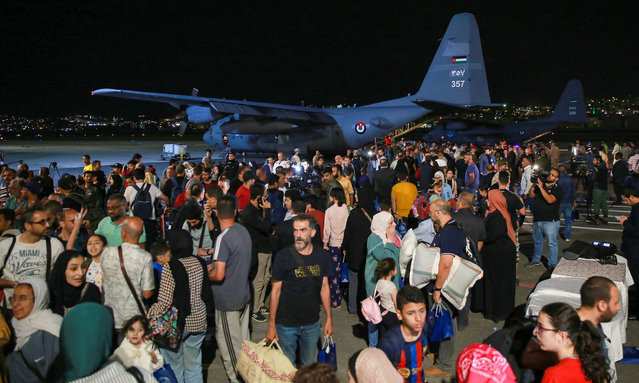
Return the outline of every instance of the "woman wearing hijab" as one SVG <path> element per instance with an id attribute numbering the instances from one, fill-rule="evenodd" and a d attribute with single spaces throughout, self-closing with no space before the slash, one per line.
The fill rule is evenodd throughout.
<path id="1" fill-rule="evenodd" d="M 85 259 L 80 252 L 73 250 L 66 250 L 60 254 L 55 263 L 49 279 L 49 287 L 51 294 L 51 302 L 50 306 L 53 312 L 59 315 L 64 316 L 72 308 L 79 303 L 90 302 L 101 303 L 102 297 L 100 290 L 95 284 L 86 282 L 85 275 L 86 268 L 83 265 Z"/>
<path id="2" fill-rule="evenodd" d="M 385 353 L 379 349 L 370 347 L 359 351 L 352 355 L 348 362 L 348 369 L 349 383 L 403 383 L 404 379 L 402 377 L 389 360 Z"/>
<path id="3" fill-rule="evenodd" d="M 60 331 L 60 345 L 64 368 L 63 381 L 78 383 L 109 383 L 116 382 L 120 383 L 156 382 L 151 373 L 143 369 L 132 368 L 127 370 L 123 364 L 116 359 L 110 359 L 112 340 L 112 333 L 114 325 L 113 316 L 103 305 L 90 302 L 78 305 L 65 316 Z"/>
<path id="4" fill-rule="evenodd" d="M 59 345 L 59 336 L 62 317 L 52 312 L 49 308 L 49 292 L 45 281 L 39 278 L 31 277 L 19 283 L 15 288 L 14 295 L 10 298 L 13 309 L 14 316 L 11 321 L 15 333 L 16 343 L 14 350 L 8 357 L 10 381 L 15 382 L 51 382 L 59 380 L 60 369 L 55 360 L 60 352 Z"/>
<path id="5" fill-rule="evenodd" d="M 486 237 L 482 250 L 484 277 L 484 317 L 496 322 L 507 318 L 513 310 L 515 306 L 516 274 L 516 241 L 515 234 L 507 207 L 507 202 L 501 190 L 495 189 L 488 192 L 488 210 L 485 217 Z"/>
<path id="6" fill-rule="evenodd" d="M 160 317 L 167 313 L 172 306 L 178 310 L 178 324 L 182 332 L 182 339 L 178 350 L 172 351 L 163 348 L 160 351 L 166 362 L 170 364 L 179 382 L 202 382 L 202 357 L 201 348 L 204 338 L 207 325 L 207 311 L 212 310 L 212 297 L 206 265 L 202 259 L 193 255 L 193 242 L 189 233 L 182 229 L 168 231 L 168 239 L 171 250 L 171 260 L 164 266 L 162 271 L 158 296 L 158 301 L 148 310 L 148 318 L 152 320 Z"/>
<path id="7" fill-rule="evenodd" d="M 347 221 L 342 244 L 342 248 L 345 252 L 345 259 L 348 266 L 349 276 L 348 299 L 348 312 L 352 314 L 357 313 L 358 309 L 358 303 L 365 299 L 362 286 L 358 281 L 364 275 L 359 272 L 363 271 L 366 257 L 367 247 L 367 239 L 371 232 L 370 227 L 372 222 L 372 218 L 376 213 L 374 201 L 374 192 L 372 186 L 367 182 L 358 188 L 357 193 L 358 198 L 357 207 L 352 210 L 349 215 Z M 361 294 L 357 292 L 361 290 Z"/>
<path id="8" fill-rule="evenodd" d="M 396 225 L 393 216 L 387 212 L 379 212 L 373 216 L 371 224 L 371 233 L 368 237 L 367 242 L 367 250 L 364 274 L 366 293 L 367 297 L 373 295 L 377 281 L 375 274 L 378 262 L 386 258 L 391 258 L 395 260 L 397 267 L 397 274 L 391 279 L 398 289 L 400 272 L 399 267 L 399 253 L 401 242 L 397 236 L 395 230 Z M 369 321 L 368 325 L 369 347 L 377 347 L 378 336 L 377 326 Z"/>

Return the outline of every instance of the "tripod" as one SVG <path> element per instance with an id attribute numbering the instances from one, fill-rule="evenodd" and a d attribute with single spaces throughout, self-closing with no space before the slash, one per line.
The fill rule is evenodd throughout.
<path id="1" fill-rule="evenodd" d="M 52 179 L 54 178 L 54 174 L 55 172 L 58 176 L 58 180 L 61 176 L 60 173 L 58 169 L 57 164 L 56 162 L 51 162 L 49 165 L 49 173 Z"/>
<path id="2" fill-rule="evenodd" d="M 592 184 L 589 180 L 585 174 L 577 177 L 576 189 L 577 191 L 577 196 L 581 195 L 581 198 L 577 198 L 577 201 L 580 207 L 583 201 L 585 202 L 586 208 L 586 221 L 592 221 L 593 217 L 591 213 L 592 205 Z M 579 191 L 580 185 L 582 190 L 581 193 Z"/>

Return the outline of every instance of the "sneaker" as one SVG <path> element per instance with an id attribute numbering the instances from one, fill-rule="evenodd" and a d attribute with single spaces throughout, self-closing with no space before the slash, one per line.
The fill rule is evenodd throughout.
<path id="1" fill-rule="evenodd" d="M 599 221 L 603 224 L 605 225 L 609 224 L 608 223 L 607 219 L 603 218 Z"/>
<path id="2" fill-rule="evenodd" d="M 572 241 L 571 238 L 565 238 L 566 243 L 567 242 L 571 242 Z"/>
<path id="3" fill-rule="evenodd" d="M 532 261 L 528 262 L 525 266 L 526 267 L 533 267 L 541 265 L 541 261 Z"/>
<path id="4" fill-rule="evenodd" d="M 255 313 L 251 315 L 252 319 L 256 321 L 262 323 L 267 321 L 266 317 L 262 315 L 262 314 L 258 312 L 259 313 Z"/>
<path id="5" fill-rule="evenodd" d="M 263 315 L 269 315 L 270 313 L 268 309 L 269 308 L 263 307 L 262 306 L 259 310 L 259 313 Z"/>

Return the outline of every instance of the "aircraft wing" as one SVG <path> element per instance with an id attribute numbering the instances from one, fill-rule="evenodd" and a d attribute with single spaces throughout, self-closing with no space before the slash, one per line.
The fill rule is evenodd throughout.
<path id="1" fill-rule="evenodd" d="M 213 113 L 224 114 L 234 114 L 257 117 L 268 117 L 279 120 L 299 122 L 306 122 L 322 124 L 332 124 L 336 121 L 328 114 L 323 109 L 289 105 L 256 102 L 220 99 L 171 94 L 145 92 L 128 90 L 110 89 L 104 89 L 93 90 L 92 95 L 104 96 L 139 100 L 155 102 L 166 103 L 178 108 L 185 106 L 198 106 L 211 108 Z"/>

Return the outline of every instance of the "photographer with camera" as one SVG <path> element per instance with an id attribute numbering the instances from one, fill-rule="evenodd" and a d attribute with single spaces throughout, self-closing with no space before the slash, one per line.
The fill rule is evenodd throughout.
<path id="1" fill-rule="evenodd" d="M 548 267 L 553 268 L 557 265 L 558 249 L 557 238 L 560 225 L 559 213 L 560 203 L 562 196 L 562 191 L 557 182 L 559 175 L 559 171 L 552 167 L 546 178 L 541 173 L 537 178 L 534 186 L 530 189 L 529 198 L 534 198 L 535 203 L 533 213 L 533 230 L 534 252 L 533 259 L 525 266 L 533 267 L 541 264 L 541 257 L 543 249 L 544 237 L 548 239 L 549 256 L 548 259 Z"/>
<path id="2" fill-rule="evenodd" d="M 593 197 L 592 202 L 594 217 L 592 223 L 595 224 L 601 224 L 599 223 L 607 224 L 608 210 L 608 203 L 607 199 L 608 195 L 608 172 L 606 164 L 602 160 L 601 156 L 597 155 L 592 158 L 593 168 L 591 175 L 593 182 L 593 188 L 592 193 Z M 600 208 L 603 212 L 604 218 L 599 218 Z"/>

